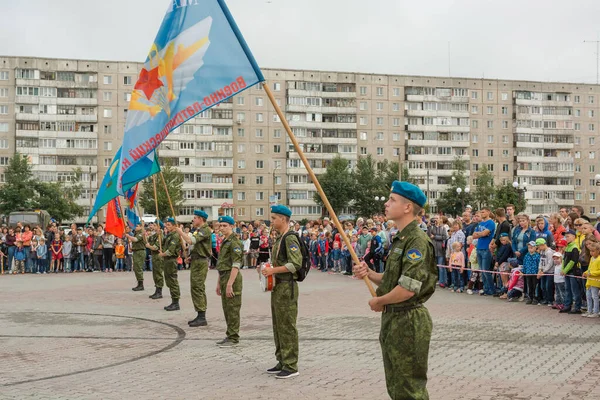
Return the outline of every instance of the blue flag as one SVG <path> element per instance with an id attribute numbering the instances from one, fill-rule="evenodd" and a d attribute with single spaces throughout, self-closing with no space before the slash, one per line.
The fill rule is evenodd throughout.
<path id="1" fill-rule="evenodd" d="M 118 193 L 122 195 L 128 184 L 134 184 L 148 175 L 152 166 L 152 159 L 147 159 L 171 131 L 199 113 L 208 109 L 264 80 L 263 76 L 228 9 L 223 0 L 169 0 L 168 9 L 132 93 L 125 127 L 117 187 Z"/>

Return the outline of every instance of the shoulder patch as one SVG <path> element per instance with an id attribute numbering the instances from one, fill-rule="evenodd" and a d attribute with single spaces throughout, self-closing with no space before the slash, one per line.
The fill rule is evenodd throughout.
<path id="1" fill-rule="evenodd" d="M 232 250 L 236 253 L 240 253 L 241 251 L 242 250 L 238 247 L 236 247 Z"/>
<path id="2" fill-rule="evenodd" d="M 289 249 L 293 252 L 299 251 L 298 250 L 299 248 L 298 247 L 295 243 L 293 245 L 292 243 L 289 247 Z"/>
<path id="3" fill-rule="evenodd" d="M 422 258 L 422 255 L 420 251 L 414 248 L 409 250 L 408 251 L 406 254 L 407 258 L 414 261 L 418 260 Z"/>
<path id="4" fill-rule="evenodd" d="M 396 254 L 400 254 L 400 256 L 403 252 L 403 249 L 398 247 L 394 249 L 393 253 Z"/>

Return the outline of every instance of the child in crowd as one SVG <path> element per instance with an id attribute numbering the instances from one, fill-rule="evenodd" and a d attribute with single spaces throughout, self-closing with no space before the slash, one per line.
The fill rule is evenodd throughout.
<path id="1" fill-rule="evenodd" d="M 242 235 L 243 253 L 244 254 L 243 261 L 243 268 L 248 269 L 251 264 L 250 255 L 250 240 L 248 232 L 244 232 Z"/>
<path id="2" fill-rule="evenodd" d="M 16 241 L 16 247 L 14 255 L 14 265 L 13 274 L 19 274 L 17 273 L 25 274 L 25 269 L 26 253 L 22 241 Z"/>
<path id="3" fill-rule="evenodd" d="M 341 260 L 342 258 L 341 253 L 340 244 L 341 243 L 334 239 L 333 243 L 332 258 L 333 264 L 332 273 L 341 272 Z"/>
<path id="4" fill-rule="evenodd" d="M 518 265 L 518 259 L 514 258 L 508 262 L 511 268 L 511 274 L 510 279 L 508 285 L 508 291 L 506 297 L 510 303 L 511 302 L 522 297 L 524 290 L 524 279 L 522 269 L 522 267 Z"/>
<path id="5" fill-rule="evenodd" d="M 600 310 L 599 298 L 600 286 L 600 243 L 592 243 L 589 247 L 591 258 L 589 266 L 587 271 L 582 274 L 587 279 L 586 286 L 587 308 L 587 313 L 581 315 L 591 318 L 598 318 Z"/>
<path id="6" fill-rule="evenodd" d="M 540 260 L 537 278 L 538 278 L 542 294 L 541 295 L 542 300 L 538 305 L 543 305 L 552 306 L 554 289 L 553 286 L 554 265 L 553 260 L 554 251 L 548 246 L 544 238 L 538 238 L 536 241 L 538 251 L 540 255 Z"/>
<path id="7" fill-rule="evenodd" d="M 318 242 L 318 255 L 319 269 L 323 272 L 327 272 L 327 259 L 329 252 L 329 246 L 325 236 L 323 233 L 321 233 Z"/>
<path id="8" fill-rule="evenodd" d="M 537 276 L 540 260 L 540 255 L 537 251 L 536 243 L 533 241 L 528 242 L 528 252 L 525 256 L 523 262 L 523 272 L 525 275 L 525 290 L 527 299 L 526 302 L 527 305 L 537 305 L 538 303 L 535 297 L 535 292 L 537 284 Z"/>
<path id="9" fill-rule="evenodd" d="M 311 266 L 313 269 L 318 267 L 318 247 L 317 236 L 316 232 L 311 234 L 311 239 L 309 243 L 309 251 L 311 259 Z"/>
<path id="10" fill-rule="evenodd" d="M 579 264 L 580 249 L 577 243 L 577 233 L 572 230 L 568 230 L 563 233 L 567 244 L 563 257 L 563 266 L 561 274 L 566 275 L 581 276 L 582 274 Z M 565 276 L 565 289 L 564 306 L 560 313 L 568 313 L 577 314 L 581 313 L 582 300 L 579 279 L 571 276 Z"/>
<path id="11" fill-rule="evenodd" d="M 64 272 L 67 273 L 71 272 L 71 259 L 72 247 L 71 236 L 67 235 L 64 242 L 63 243 L 62 251 L 64 263 Z"/>
<path id="12" fill-rule="evenodd" d="M 116 263 L 115 270 L 118 272 L 122 272 L 124 268 L 125 252 L 125 247 L 123 243 L 123 240 L 119 238 L 115 247 L 115 251 Z"/>
<path id="13" fill-rule="evenodd" d="M 561 310 L 564 308 L 565 288 L 565 277 L 561 274 L 562 268 L 563 257 L 562 253 L 558 252 L 554 252 L 553 256 L 554 276 L 555 300 L 554 304 L 551 308 Z"/>
<path id="14" fill-rule="evenodd" d="M 29 260 L 31 267 L 31 273 L 35 272 L 39 274 L 40 273 L 38 268 L 37 267 L 37 258 L 36 251 L 38 244 L 38 238 L 34 237 L 31 242 L 30 250 L 29 255 Z"/>
<path id="15" fill-rule="evenodd" d="M 47 255 L 48 251 L 47 246 L 45 242 L 45 238 L 41 237 L 37 246 L 36 251 L 37 263 L 38 273 L 42 274 L 47 274 Z"/>
<path id="16" fill-rule="evenodd" d="M 509 237 L 508 233 L 501 233 L 500 236 L 500 242 L 501 244 L 497 251 L 496 260 L 494 270 L 499 272 L 502 274 L 500 276 L 503 288 L 507 288 L 510 272 L 510 267 L 508 263 L 509 259 L 514 257 L 514 253 L 512 248 L 512 244 Z"/>
<path id="17" fill-rule="evenodd" d="M 63 255 L 62 254 L 62 241 L 61 241 L 58 233 L 56 233 L 50 247 L 51 253 L 50 272 L 58 273 L 62 268 L 61 263 Z"/>
<path id="18" fill-rule="evenodd" d="M 450 263 L 452 278 L 452 287 L 451 292 L 463 293 L 464 288 L 464 284 L 462 278 L 462 271 L 464 271 L 465 265 L 465 261 L 464 254 L 462 250 L 462 243 L 458 242 L 452 243 L 452 252 L 450 256 Z"/>
<path id="19" fill-rule="evenodd" d="M 467 253 L 469 258 L 469 262 L 471 270 L 471 275 L 467 287 L 467 294 L 472 295 L 479 292 L 482 288 L 481 275 L 480 270 L 477 259 L 477 250 L 476 248 L 478 239 L 474 239 L 470 235 L 467 239 L 467 243 L 469 247 Z"/>

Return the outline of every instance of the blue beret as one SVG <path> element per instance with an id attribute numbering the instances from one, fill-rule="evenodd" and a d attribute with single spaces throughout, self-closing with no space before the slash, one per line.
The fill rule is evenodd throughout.
<path id="1" fill-rule="evenodd" d="M 165 222 L 168 223 L 174 224 L 176 223 L 174 218 L 170 217 L 169 217 L 165 219 Z"/>
<path id="2" fill-rule="evenodd" d="M 221 223 L 227 223 L 231 225 L 235 225 L 235 222 L 233 218 L 229 216 L 219 216 L 218 222 Z"/>
<path id="3" fill-rule="evenodd" d="M 287 207 L 283 205 L 275 205 L 271 207 L 271 213 L 273 213 L 283 215 L 287 217 L 291 217 L 292 213 L 290 209 Z"/>
<path id="4" fill-rule="evenodd" d="M 399 181 L 394 181 L 391 187 L 391 192 L 399 195 L 407 199 L 420 206 L 420 207 L 424 207 L 427 202 L 427 198 L 420 188 L 413 184 L 407 182 Z"/>
<path id="5" fill-rule="evenodd" d="M 570 234 L 575 236 L 577 235 L 576 231 L 572 230 L 567 230 L 562 233 L 564 235 Z"/>
<path id="6" fill-rule="evenodd" d="M 202 210 L 194 210 L 194 215 L 198 216 L 205 219 L 206 220 L 208 220 L 208 214 Z"/>
<path id="7" fill-rule="evenodd" d="M 159 225 L 161 229 L 164 228 L 164 223 L 160 220 L 158 219 L 154 222 Z"/>

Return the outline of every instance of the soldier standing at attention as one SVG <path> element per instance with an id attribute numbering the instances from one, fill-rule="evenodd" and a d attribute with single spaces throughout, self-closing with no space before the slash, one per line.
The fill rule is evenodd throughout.
<path id="1" fill-rule="evenodd" d="M 143 228 L 143 224 L 141 221 L 135 228 L 135 236 L 132 236 L 126 233 L 126 237 L 132 242 L 133 260 L 133 268 L 138 285 L 131 290 L 135 291 L 144 291 L 143 281 L 144 279 L 143 275 L 146 253 L 145 248 Z"/>
<path id="2" fill-rule="evenodd" d="M 162 299 L 162 289 L 164 286 L 164 279 L 163 272 L 164 264 L 163 260 L 159 255 L 160 247 L 159 243 L 162 243 L 163 230 L 164 226 L 163 222 L 157 219 L 156 222 L 151 224 L 150 227 L 154 230 L 154 234 L 146 238 L 146 247 L 151 251 L 152 267 L 153 267 L 152 272 L 153 279 L 155 286 L 155 293 L 148 298 L 152 299 Z"/>
<path id="3" fill-rule="evenodd" d="M 226 338 L 221 341 L 217 342 L 218 346 L 224 348 L 237 346 L 239 342 L 240 310 L 242 303 L 242 277 L 239 271 L 241 267 L 243 258 L 243 245 L 233 232 L 235 222 L 233 218 L 229 216 L 219 216 L 220 231 L 224 237 L 218 256 L 216 267 L 219 274 L 219 280 L 217 281 L 216 292 L 218 296 L 221 296 L 223 311 L 227 326 Z"/>
<path id="4" fill-rule="evenodd" d="M 298 309 L 298 299 L 299 295 L 296 271 L 302 266 L 302 256 L 298 236 L 293 232 L 286 236 L 290 228 L 289 223 L 292 213 L 290 209 L 282 205 L 271 206 L 271 226 L 280 234 L 274 243 L 271 260 L 273 268 L 265 268 L 262 272 L 266 277 L 275 274 L 276 285 L 271 293 L 271 308 L 274 338 L 276 350 L 275 355 L 278 362 L 276 366 L 266 371 L 271 374 L 276 374 L 277 379 L 285 379 L 299 375 L 297 364 L 299 355 L 298 334 L 296 324 Z"/>
<path id="5" fill-rule="evenodd" d="M 415 185 L 405 182 L 393 181 L 389 199 L 385 205 L 387 218 L 395 222 L 399 232 L 394 237 L 383 274 L 370 270 L 364 262 L 354 266 L 354 273 L 359 278 L 366 276 L 378 286 L 377 297 L 373 297 L 368 303 L 374 312 L 382 312 L 380 338 L 388 393 L 393 400 L 408 399 L 428 399 L 427 384 L 428 355 L 432 328 L 432 321 L 428 311 L 423 305 L 434 293 L 437 274 L 433 245 L 428 237 L 420 228 L 415 218 L 426 204 L 427 199 L 423 192 Z"/>
<path id="6" fill-rule="evenodd" d="M 195 210 L 192 224 L 195 230 L 192 235 L 185 234 L 179 227 L 178 232 L 182 240 L 194 247 L 190 251 L 191 265 L 190 270 L 190 284 L 192 301 L 195 309 L 198 314 L 194 320 L 188 321 L 190 327 L 206 326 L 207 324 L 205 313 L 207 308 L 207 301 L 205 285 L 209 264 L 209 260 L 212 254 L 211 238 L 212 232 L 207 223 L 208 214 L 201 210 Z"/>
<path id="7" fill-rule="evenodd" d="M 180 310 L 179 302 L 180 296 L 180 292 L 177 275 L 177 260 L 179 251 L 181 248 L 181 244 L 179 235 L 176 230 L 176 224 L 174 218 L 166 218 L 166 226 L 168 233 L 165 237 L 162 244 L 162 252 L 158 255 L 163 258 L 163 265 L 166 284 L 170 291 L 172 302 L 170 305 L 163 307 L 167 311 L 173 311 Z"/>

